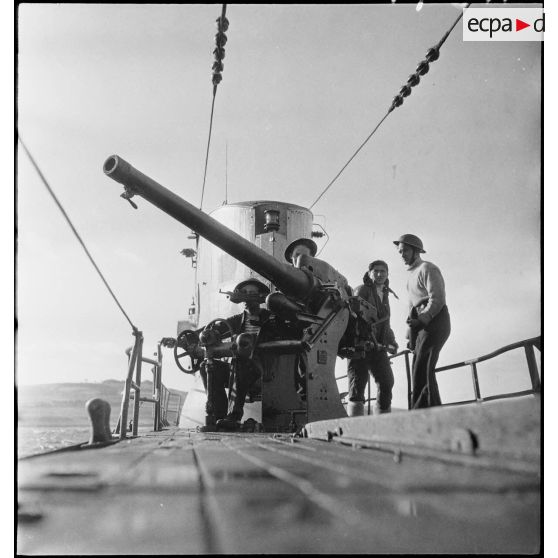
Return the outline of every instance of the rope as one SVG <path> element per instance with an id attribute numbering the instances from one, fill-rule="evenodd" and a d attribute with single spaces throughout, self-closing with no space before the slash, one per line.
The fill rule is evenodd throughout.
<path id="1" fill-rule="evenodd" d="M 225 172 L 225 198 L 224 205 L 228 205 L 228 141 L 226 144 L 226 151 Z"/>
<path id="2" fill-rule="evenodd" d="M 200 210 L 202 209 L 205 189 L 207 171 L 208 163 L 208 159 L 211 139 L 213 118 L 215 101 L 216 93 L 216 86 L 214 86 L 212 102 L 211 109 L 210 123 L 209 128 L 209 133 L 206 152 L 204 173 L 203 180 L 201 197 L 200 204 Z"/>
<path id="3" fill-rule="evenodd" d="M 204 173 L 200 205 L 200 210 L 202 209 L 205 189 L 209 154 L 212 131 L 213 119 L 217 87 L 222 79 L 223 63 L 222 61 L 225 56 L 225 51 L 224 47 L 227 41 L 227 37 L 225 33 L 228 29 L 229 23 L 226 17 L 226 4 L 223 4 L 221 16 L 216 20 L 218 31 L 215 37 L 216 47 L 213 52 L 215 59 L 212 67 L 213 71 L 212 80 L 213 86 L 213 90 L 209 130 L 205 161 Z"/>
<path id="4" fill-rule="evenodd" d="M 425 75 L 429 70 L 429 64 L 439 58 L 439 50 L 462 17 L 465 10 L 470 6 L 469 2 L 452 25 L 446 32 L 436 46 L 428 50 L 425 59 L 419 63 L 415 72 L 409 78 L 406 84 L 401 88 L 399 93 L 394 99 L 389 109 L 369 135 L 349 159 L 333 179 L 309 207 L 311 210 L 335 182 L 356 156 L 371 138 L 392 111 L 403 104 L 403 99 L 410 95 L 412 87 L 415 87 L 420 81 L 420 76 Z"/>
<path id="5" fill-rule="evenodd" d="M 56 195 L 52 189 L 20 136 L 18 134 L 19 141 L 40 178 L 46 188 L 61 212 L 89 259 L 105 285 L 109 292 L 133 330 L 135 335 L 138 331 L 138 330 L 131 321 L 127 314 L 113 292 L 105 278 L 89 252 L 87 248 Z"/>

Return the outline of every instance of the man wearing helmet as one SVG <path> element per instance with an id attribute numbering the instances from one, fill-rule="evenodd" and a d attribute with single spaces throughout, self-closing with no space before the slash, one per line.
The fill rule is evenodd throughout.
<path id="1" fill-rule="evenodd" d="M 230 368 L 228 363 L 217 359 L 212 359 L 212 378 L 208 377 L 206 361 L 201 362 L 200 373 L 206 392 L 212 394 L 212 399 L 207 401 L 206 412 L 214 415 L 217 420 L 217 426 L 224 429 L 234 430 L 240 427 L 246 397 L 261 376 L 262 366 L 257 356 L 250 358 L 246 356 L 237 355 L 232 358 Z M 220 334 L 237 336 L 242 333 L 250 334 L 255 339 L 259 339 L 263 330 L 264 335 L 276 334 L 275 316 L 266 309 L 259 307 L 270 291 L 266 285 L 255 279 L 249 279 L 237 284 L 230 299 L 235 302 L 244 304 L 244 311 L 240 313 L 221 321 L 216 327 Z M 164 346 L 173 348 L 177 342 L 175 338 L 163 338 L 162 342 Z M 228 384 L 229 394 L 227 401 L 226 388 Z M 208 381 L 212 382 L 210 392 L 208 388 Z"/>
<path id="2" fill-rule="evenodd" d="M 450 335 L 450 318 L 446 302 L 445 286 L 443 277 L 439 268 L 430 262 L 423 261 L 419 254 L 425 253 L 421 239 L 411 234 L 404 234 L 394 242 L 409 272 L 407 287 L 409 298 L 410 313 L 407 322 L 409 329 L 409 348 L 414 351 L 412 375 L 412 409 L 440 405 L 441 401 L 435 374 L 435 369 L 441 349 Z"/>
<path id="3" fill-rule="evenodd" d="M 228 416 L 217 421 L 217 427 L 233 430 L 239 428 L 247 394 L 261 376 L 262 372 L 261 362 L 255 357 L 251 358 L 236 356 L 231 363 L 231 380 L 229 386 Z M 270 290 L 266 285 L 255 279 L 249 279 L 238 284 L 234 291 L 244 296 L 244 311 L 227 319 L 234 334 L 248 333 L 258 338 L 263 328 L 268 329 L 272 321 L 273 315 L 267 309 L 259 307 Z"/>
<path id="4" fill-rule="evenodd" d="M 299 267 L 299 256 L 304 254 L 315 258 L 317 251 L 317 245 L 312 239 L 304 238 L 299 238 L 290 243 L 285 250 L 285 259 L 295 267 Z"/>
<path id="5" fill-rule="evenodd" d="M 306 256 L 315 257 L 318 250 L 317 244 L 310 238 L 301 237 L 291 242 L 287 247 L 284 254 L 285 260 L 294 267 L 301 269 L 308 269 L 312 272 L 312 267 L 308 268 L 302 262 L 300 256 Z M 306 400 L 306 377 L 307 369 L 306 358 L 298 353 L 295 360 L 295 387 L 297 392 L 303 400 Z"/>

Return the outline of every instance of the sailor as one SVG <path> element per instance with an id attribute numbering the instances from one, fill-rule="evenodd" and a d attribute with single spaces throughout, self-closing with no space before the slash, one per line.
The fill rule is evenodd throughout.
<path id="1" fill-rule="evenodd" d="M 306 238 L 299 238 L 290 243 L 285 250 L 285 257 L 286 261 L 295 267 L 299 267 L 299 256 L 304 254 L 315 258 L 317 251 L 317 245 L 313 240 Z"/>
<path id="2" fill-rule="evenodd" d="M 409 272 L 407 287 L 409 298 L 409 317 L 407 321 L 408 327 L 409 349 L 414 351 L 412 371 L 412 409 L 442 405 L 435 374 L 435 368 L 442 348 L 451 333 L 450 318 L 446 303 L 445 284 L 440 269 L 432 263 L 421 259 L 420 253 L 425 253 L 421 239 L 412 234 L 404 234 L 394 242 Z"/>
<path id="3" fill-rule="evenodd" d="M 347 412 L 349 416 L 358 416 L 364 414 L 365 391 L 370 371 L 376 383 L 377 391 L 375 414 L 387 413 L 391 411 L 392 390 L 394 383 L 394 378 L 387 352 L 396 354 L 398 346 L 389 322 L 390 313 L 389 294 L 397 295 L 389 288 L 388 269 L 387 263 L 381 260 L 375 260 L 369 264 L 368 269 L 363 278 L 363 283 L 355 289 L 355 294 L 370 303 L 376 310 L 379 323 L 374 328 L 373 348 L 365 352 L 365 358 L 354 358 L 349 361 L 347 371 L 349 386 Z"/>
<path id="4" fill-rule="evenodd" d="M 231 361 L 231 379 L 229 385 L 228 413 L 225 417 L 217 421 L 217 427 L 228 430 L 235 430 L 239 428 L 247 395 L 262 376 L 262 364 L 257 355 L 250 357 L 237 355 Z M 270 291 L 266 285 L 255 279 L 249 279 L 238 284 L 234 290 L 247 298 L 244 304 L 244 311 L 227 319 L 234 334 L 248 333 L 254 336 L 255 340 L 259 340 L 275 325 L 273 313 L 264 308 L 260 307 L 262 300 Z"/>
<path id="5" fill-rule="evenodd" d="M 205 359 L 200 366 L 200 373 L 205 390 L 208 395 L 206 406 L 206 414 L 215 416 L 217 427 L 233 430 L 239 428 L 246 396 L 258 386 L 254 386 L 262 376 L 262 365 L 257 355 L 252 357 L 237 355 L 229 363 L 216 358 L 211 359 L 211 373 L 209 374 L 208 363 Z M 244 312 L 221 321 L 215 328 L 222 334 L 237 336 L 242 333 L 254 335 L 254 346 L 263 328 L 265 335 L 277 334 L 276 317 L 266 309 L 259 307 L 270 291 L 266 285 L 255 279 L 248 279 L 238 284 L 233 292 L 244 299 Z M 176 338 L 162 338 L 162 345 L 172 348 L 176 345 Z M 230 388 L 227 399 L 226 387 Z"/>
<path id="6" fill-rule="evenodd" d="M 318 249 L 316 243 L 311 239 L 302 237 L 295 240 L 288 245 L 285 251 L 285 260 L 294 267 L 301 269 L 308 269 L 300 260 L 300 255 L 315 257 Z M 295 390 L 304 402 L 307 396 L 306 381 L 307 364 L 305 355 L 301 354 L 297 354 L 295 361 Z M 313 271 L 311 265 L 309 271 Z"/>
<path id="7" fill-rule="evenodd" d="M 228 406 L 228 400 L 226 390 L 229 384 L 230 376 L 230 368 L 229 363 L 218 358 L 212 358 L 210 363 L 205 360 L 197 363 L 198 368 L 195 368 L 195 361 L 192 362 L 194 372 L 199 369 L 205 391 L 208 397 L 205 406 L 206 414 L 214 416 L 216 420 L 226 417 Z M 173 348 L 176 346 L 177 340 L 172 337 L 163 337 L 161 342 L 164 347 Z M 186 340 L 183 340 L 181 346 L 187 352 L 193 347 L 188 344 Z M 203 328 L 196 331 L 198 335 Z M 206 430 L 206 427 L 201 427 L 202 431 Z"/>

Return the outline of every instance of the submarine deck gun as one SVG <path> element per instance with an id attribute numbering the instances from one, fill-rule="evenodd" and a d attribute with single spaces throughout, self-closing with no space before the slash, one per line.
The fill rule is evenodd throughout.
<path id="1" fill-rule="evenodd" d="M 125 191 L 121 196 L 127 199 L 139 195 L 272 283 L 282 293 L 272 292 L 267 299 L 268 308 L 277 315 L 298 321 L 303 332 L 301 338 L 263 343 L 255 348 L 266 362 L 262 384 L 262 420 L 266 429 L 283 429 L 296 421 L 298 425 L 313 421 L 346 416 L 335 380 L 335 365 L 337 356 L 350 356 L 356 352 L 362 340 L 369 337 L 370 325 L 377 320 L 375 309 L 364 300 L 351 296 L 351 290 L 345 278 L 325 261 L 306 255 L 300 255 L 297 267 L 281 262 L 252 243 L 136 169 L 116 154 L 105 160 L 103 170 L 107 176 L 124 185 Z M 303 387 L 296 385 L 302 376 Z"/>

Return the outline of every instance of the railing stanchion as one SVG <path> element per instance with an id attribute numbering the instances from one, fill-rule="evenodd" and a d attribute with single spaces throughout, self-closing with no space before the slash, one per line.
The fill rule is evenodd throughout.
<path id="1" fill-rule="evenodd" d="M 157 346 L 157 361 L 158 361 L 156 382 L 154 378 L 154 385 L 156 385 L 157 392 L 156 397 L 157 401 L 155 405 L 156 410 L 157 422 L 158 420 L 157 430 L 162 430 L 164 425 L 163 419 L 163 409 L 166 408 L 166 404 L 162 405 L 163 388 L 162 381 L 162 358 L 161 343 L 159 342 Z"/>
<path id="2" fill-rule="evenodd" d="M 165 406 L 164 393 L 166 388 L 163 386 L 161 381 L 162 377 L 162 368 L 158 366 L 158 377 L 157 386 L 158 384 L 157 393 L 157 404 L 158 430 L 161 430 L 165 426 L 164 421 L 164 412 Z"/>
<path id="3" fill-rule="evenodd" d="M 478 374 L 475 361 L 470 364 L 471 368 L 471 371 L 474 390 L 476 400 L 479 401 L 481 400 L 480 388 L 478 378 Z"/>
<path id="4" fill-rule="evenodd" d="M 408 409 L 410 410 L 412 407 L 412 392 L 411 373 L 411 369 L 409 359 L 409 351 L 406 351 L 404 354 L 406 372 L 407 384 L 407 393 Z"/>
<path id="5" fill-rule="evenodd" d="M 161 367 L 156 365 L 153 369 L 153 390 L 155 403 L 154 404 L 154 431 L 160 431 L 164 425 L 162 418 L 163 414 L 162 410 L 164 405 L 164 396 L 163 398 L 164 388 L 161 383 Z"/>
<path id="6" fill-rule="evenodd" d="M 125 439 L 126 435 L 129 399 L 129 395 L 131 387 L 134 369 L 136 364 L 139 346 L 139 339 L 141 335 L 141 332 L 137 332 L 134 344 L 129 360 L 128 367 L 128 372 L 124 388 L 121 405 L 121 409 L 119 421 L 117 427 L 117 432 L 119 435 L 120 439 Z"/>
<path id="7" fill-rule="evenodd" d="M 524 348 L 526 356 L 528 367 L 530 377 L 533 391 L 540 392 L 541 388 L 541 384 L 534 352 L 533 345 L 526 345 Z"/>
<path id="8" fill-rule="evenodd" d="M 134 390 L 134 402 L 133 413 L 132 432 L 132 436 L 137 436 L 138 432 L 139 415 L 141 392 L 141 373 L 142 359 L 143 339 L 143 335 L 140 335 L 138 346 L 138 351 L 136 359 L 136 374 Z"/>
<path id="9" fill-rule="evenodd" d="M 154 365 L 151 369 L 153 380 L 152 397 L 154 401 L 153 412 L 153 431 L 158 431 L 160 423 L 159 412 L 159 406 L 160 402 L 159 400 L 160 394 L 159 396 L 157 385 L 158 385 L 159 367 L 158 365 Z"/>

